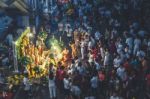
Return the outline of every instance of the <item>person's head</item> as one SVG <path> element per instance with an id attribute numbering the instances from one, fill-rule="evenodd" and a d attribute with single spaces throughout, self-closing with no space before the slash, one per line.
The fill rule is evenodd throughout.
<path id="1" fill-rule="evenodd" d="M 58 65 L 59 66 L 63 65 L 62 64 L 59 60 Z"/>
<path id="2" fill-rule="evenodd" d="M 63 70 L 66 68 L 63 66 L 61 66 L 60 69 Z"/>
<path id="3" fill-rule="evenodd" d="M 25 77 L 27 78 L 28 77 L 28 73 L 25 73 L 24 76 Z"/>
<path id="4" fill-rule="evenodd" d="M 73 60 L 70 62 L 73 64 L 75 64 L 75 61 Z"/>

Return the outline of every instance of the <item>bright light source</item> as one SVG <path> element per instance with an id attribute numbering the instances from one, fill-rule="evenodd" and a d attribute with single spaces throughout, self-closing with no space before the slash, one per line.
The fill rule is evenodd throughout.
<path id="1" fill-rule="evenodd" d="M 33 37 L 33 34 L 32 33 L 28 33 L 27 36 L 29 37 Z"/>
<path id="2" fill-rule="evenodd" d="M 58 53 L 57 57 L 59 60 L 62 59 L 63 56 L 62 53 Z"/>
<path id="3" fill-rule="evenodd" d="M 18 42 L 16 41 L 11 42 L 16 45 L 18 45 Z"/>

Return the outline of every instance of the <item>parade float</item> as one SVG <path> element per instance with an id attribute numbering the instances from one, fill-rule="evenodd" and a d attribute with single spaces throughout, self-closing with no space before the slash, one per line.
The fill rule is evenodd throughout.
<path id="1" fill-rule="evenodd" d="M 54 66 L 57 66 L 57 64 L 60 60 L 63 64 L 65 64 L 66 56 L 69 52 L 68 50 L 64 48 L 63 43 L 61 39 L 61 36 L 59 40 L 57 40 L 54 36 L 48 37 L 48 35 L 46 32 L 42 31 L 39 32 L 36 39 L 35 38 L 35 34 L 34 36 L 32 32 L 31 34 L 30 28 L 27 28 L 22 34 L 14 43 L 15 45 L 14 50 L 15 56 L 13 57 L 17 57 L 17 60 L 14 60 L 14 65 L 15 65 L 19 66 L 14 68 L 23 68 L 25 69 L 24 72 L 28 73 L 30 79 L 31 78 L 40 78 L 48 75 L 49 71 L 49 67 L 50 63 L 54 64 Z M 36 43 L 33 42 L 35 41 Z"/>

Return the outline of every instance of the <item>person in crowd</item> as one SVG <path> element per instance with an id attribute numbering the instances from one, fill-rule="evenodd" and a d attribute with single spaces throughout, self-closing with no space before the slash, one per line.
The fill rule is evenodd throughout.
<path id="1" fill-rule="evenodd" d="M 53 73 L 54 72 L 50 72 L 49 77 L 49 83 L 48 81 L 49 90 L 50 98 L 52 99 L 56 99 L 56 90 L 55 77 Z"/>
<path id="2" fill-rule="evenodd" d="M 81 99 L 81 90 L 79 86 L 75 84 L 72 84 L 71 87 L 71 91 L 73 99 Z"/>
<path id="3" fill-rule="evenodd" d="M 64 89 L 65 99 L 69 99 L 70 97 L 70 93 L 71 83 L 69 79 L 69 77 L 70 76 L 66 75 L 63 80 L 64 85 Z"/>
<path id="4" fill-rule="evenodd" d="M 109 99 L 123 99 L 117 95 L 118 94 L 114 92 L 113 95 L 111 95 Z"/>
<path id="5" fill-rule="evenodd" d="M 56 22 L 53 18 L 55 15 L 49 20 L 53 22 L 58 26 L 58 29 L 51 25 L 50 29 L 59 34 L 58 32 L 63 32 L 65 40 L 64 44 L 66 48 L 63 52 L 63 58 L 56 66 L 56 72 L 53 68 L 54 66 L 50 63 L 49 74 L 49 85 L 50 98 L 56 98 L 56 87 L 63 94 L 64 94 L 66 99 L 70 98 L 73 99 L 137 99 L 141 99 L 137 93 L 149 93 L 150 89 L 150 68 L 149 64 L 150 56 L 150 36 L 149 21 L 149 13 L 150 11 L 148 7 L 142 5 L 147 5 L 145 0 L 113 0 L 113 2 L 110 0 L 55 0 L 58 8 L 55 12 L 58 12 L 55 14 L 60 16 L 56 19 L 60 22 Z M 2 56 L 0 51 L 0 60 L 3 65 L 8 65 L 10 62 L 10 58 L 6 57 L 7 55 Z M 27 91 L 29 88 L 29 81 L 28 77 L 24 77 L 23 82 Z M 66 13 L 69 9 L 73 10 L 71 14 Z M 144 94 L 142 98 L 146 99 L 147 94 Z M 11 43 L 9 39 L 7 43 Z"/>
<path id="6" fill-rule="evenodd" d="M 25 74 L 24 79 L 23 77 L 24 90 L 26 95 L 30 94 L 29 93 L 30 88 L 30 84 L 28 76 L 28 74 Z"/>
<path id="7" fill-rule="evenodd" d="M 91 85 L 91 90 L 93 94 L 93 96 L 97 99 L 98 98 L 97 94 L 98 96 L 98 84 L 99 80 L 98 82 L 98 77 L 96 72 L 95 71 L 90 81 Z"/>

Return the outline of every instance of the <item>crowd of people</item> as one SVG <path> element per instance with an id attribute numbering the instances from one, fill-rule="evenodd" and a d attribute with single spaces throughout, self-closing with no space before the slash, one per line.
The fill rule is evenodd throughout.
<path id="1" fill-rule="evenodd" d="M 150 68 L 149 64 L 150 54 L 150 37 L 148 28 L 146 20 L 149 20 L 147 16 L 147 12 L 144 12 L 144 17 L 141 15 L 143 10 L 142 6 L 143 2 L 142 0 L 130 0 L 132 1 L 122 0 L 71 0 L 67 3 L 62 5 L 60 4 L 57 5 L 58 10 L 56 10 L 57 14 L 63 17 L 56 17 L 60 20 L 67 16 L 67 22 L 64 24 L 58 24 L 58 30 L 60 36 L 65 37 L 62 39 L 65 43 L 70 52 L 70 54 L 67 59 L 68 66 L 63 66 L 60 60 L 55 72 L 53 64 L 50 65 L 49 83 L 50 97 L 52 98 L 56 98 L 56 87 L 64 94 L 66 99 L 148 99 L 149 95 L 150 87 Z M 65 11 L 64 8 L 69 5 L 71 5 L 73 9 L 73 13 L 69 14 L 70 15 L 64 15 Z"/>
<path id="2" fill-rule="evenodd" d="M 49 73 L 49 91 L 51 99 L 56 99 L 59 92 L 64 94 L 66 99 L 150 99 L 150 68 L 149 64 L 150 56 L 150 47 L 149 12 L 149 6 L 148 9 L 144 0 L 79 0 L 64 0 L 63 4 L 60 2 L 56 3 L 56 8 L 52 17 L 51 22 L 57 21 L 55 24 L 51 23 L 50 29 L 56 32 L 56 36 L 61 36 L 64 43 L 69 51 L 69 55 L 67 55 L 65 60 L 66 64 L 65 67 L 60 60 L 56 67 L 52 64 L 50 64 Z M 14 62 L 12 62 L 12 53 L 11 48 L 7 47 L 10 51 L 6 55 L 0 53 L 0 58 L 2 65 L 9 65 Z M 23 79 L 24 85 L 28 85 L 28 76 Z M 29 90 L 28 86 L 26 86 L 25 89 Z M 2 77 L 0 74 L 0 82 Z M 66 19 L 65 22 L 60 22 Z M 60 1 L 62 0 L 55 0 Z"/>

